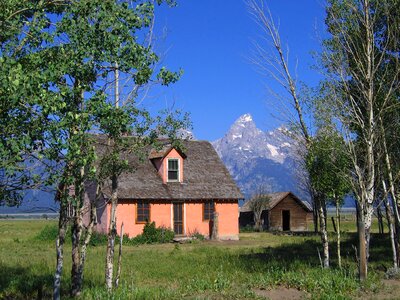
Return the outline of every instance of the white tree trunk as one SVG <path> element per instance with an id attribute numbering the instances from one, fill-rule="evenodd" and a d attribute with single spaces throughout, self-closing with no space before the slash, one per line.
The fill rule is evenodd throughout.
<path id="1" fill-rule="evenodd" d="M 56 257 L 57 255 L 56 264 L 56 269 L 54 277 L 53 292 L 53 300 L 61 300 L 61 282 L 63 266 L 63 258 L 64 260 L 63 251 L 63 246 L 64 246 L 67 227 L 67 223 L 66 208 L 65 204 L 61 198 L 60 203 L 60 212 L 58 230 L 58 236 L 56 242 Z"/>
<path id="2" fill-rule="evenodd" d="M 120 237 L 119 250 L 117 268 L 117 272 L 115 280 L 115 287 L 117 288 L 119 285 L 120 276 L 121 272 L 122 262 L 122 251 L 124 232 L 124 223 L 122 222 L 121 226 Z"/>
<path id="3" fill-rule="evenodd" d="M 392 251 L 393 267 L 398 270 L 398 264 L 397 251 L 395 237 L 395 221 L 392 214 L 390 207 L 389 199 L 387 195 L 387 189 L 386 184 L 383 179 L 382 183 L 383 189 L 386 196 L 386 199 L 384 201 L 387 218 L 389 227 L 389 232 Z"/>
<path id="4" fill-rule="evenodd" d="M 335 202 L 336 206 L 336 214 L 337 238 L 337 251 L 338 265 L 341 270 L 342 265 L 341 262 L 341 242 L 340 223 L 340 218 L 339 205 L 339 201 L 337 198 Z"/>
<path id="5" fill-rule="evenodd" d="M 323 247 L 323 253 L 324 257 L 323 262 L 323 267 L 325 268 L 329 268 L 329 246 L 327 230 L 326 224 L 326 220 L 324 212 L 322 205 L 319 205 L 319 213 L 320 227 L 320 231 L 321 239 Z"/>
<path id="6" fill-rule="evenodd" d="M 118 201 L 118 194 L 117 190 L 118 186 L 118 181 L 117 176 L 112 176 L 112 185 L 111 204 L 111 208 L 109 224 L 108 237 L 106 256 L 106 260 L 105 277 L 106 287 L 109 292 L 111 292 L 113 284 L 113 277 L 114 255 L 115 244 L 116 230 L 116 212 Z"/>

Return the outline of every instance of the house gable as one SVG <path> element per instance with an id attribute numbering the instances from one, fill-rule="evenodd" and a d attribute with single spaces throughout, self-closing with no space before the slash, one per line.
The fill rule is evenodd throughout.
<path id="1" fill-rule="evenodd" d="M 164 184 L 168 183 L 169 182 L 183 182 L 184 180 L 183 165 L 184 167 L 184 159 L 181 155 L 176 149 L 172 148 L 161 160 L 159 163 L 160 167 L 159 166 L 158 172 L 162 179 Z M 169 161 L 171 160 L 175 160 L 177 161 L 178 169 L 178 176 L 177 174 L 178 179 L 177 180 L 173 180 L 169 179 L 168 170 L 169 172 Z"/>
<path id="2" fill-rule="evenodd" d="M 312 210 L 308 203 L 301 200 L 295 195 L 291 192 L 290 191 L 288 192 L 280 192 L 268 194 L 265 196 L 269 196 L 270 200 L 267 210 L 271 210 L 272 209 L 276 206 L 282 201 L 288 197 L 292 198 L 301 208 L 307 212 L 311 212 Z M 251 203 L 254 199 L 250 199 L 241 207 L 240 211 L 243 212 L 250 212 L 252 211 L 251 207 Z"/>
<path id="3" fill-rule="evenodd" d="M 310 207 L 308 207 L 308 205 L 291 192 L 282 192 L 284 193 L 279 193 L 271 194 L 271 202 L 269 208 L 271 210 L 281 202 L 288 197 L 289 197 L 295 201 L 301 208 L 307 212 L 311 212 L 312 211 Z"/>

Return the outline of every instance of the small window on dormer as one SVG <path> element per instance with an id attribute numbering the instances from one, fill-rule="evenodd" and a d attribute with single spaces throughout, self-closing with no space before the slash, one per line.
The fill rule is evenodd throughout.
<path id="1" fill-rule="evenodd" d="M 168 159 L 168 181 L 179 181 L 179 163 L 178 159 Z"/>

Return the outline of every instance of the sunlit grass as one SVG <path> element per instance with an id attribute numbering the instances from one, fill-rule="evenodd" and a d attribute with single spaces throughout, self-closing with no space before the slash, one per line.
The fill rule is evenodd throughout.
<path id="1" fill-rule="evenodd" d="M 343 247 L 344 267 L 341 271 L 336 267 L 335 244 L 331 244 L 332 270 L 321 270 L 318 254 L 321 248 L 318 236 L 279 236 L 268 233 L 242 233 L 239 241 L 225 242 L 198 241 L 188 244 L 169 244 L 128 246 L 124 246 L 121 285 L 113 295 L 112 299 L 180 299 L 184 297 L 191 299 L 258 299 L 253 289 L 268 289 L 281 285 L 305 291 L 313 298 L 336 299 L 349 299 L 356 295 L 360 288 L 357 278 L 354 246 L 358 247 L 355 233 L 343 233 Z M 57 226 L 55 221 L 9 221 L 1 220 L 0 225 L 0 298 L 36 298 L 38 294 L 46 298 L 51 297 L 52 278 L 55 265 L 55 252 L 54 241 L 41 240 L 37 238 L 46 226 Z M 104 274 L 105 246 L 89 247 L 85 276 L 83 299 L 101 299 L 110 297 L 103 288 Z M 374 235 L 372 239 L 370 274 L 370 279 L 364 287 L 373 291 L 378 288 L 383 269 L 390 266 L 390 249 L 389 242 L 385 236 Z M 68 292 L 70 265 L 70 241 L 65 248 L 65 259 L 63 277 L 63 293 L 66 298 Z M 333 242 L 335 237 L 333 233 L 329 236 Z"/>

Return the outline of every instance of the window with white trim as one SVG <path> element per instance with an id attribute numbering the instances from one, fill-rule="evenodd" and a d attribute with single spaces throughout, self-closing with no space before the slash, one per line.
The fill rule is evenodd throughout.
<path id="1" fill-rule="evenodd" d="M 175 182 L 179 181 L 179 160 L 177 159 L 168 159 L 168 170 L 167 168 L 168 174 L 168 181 L 171 182 Z"/>

